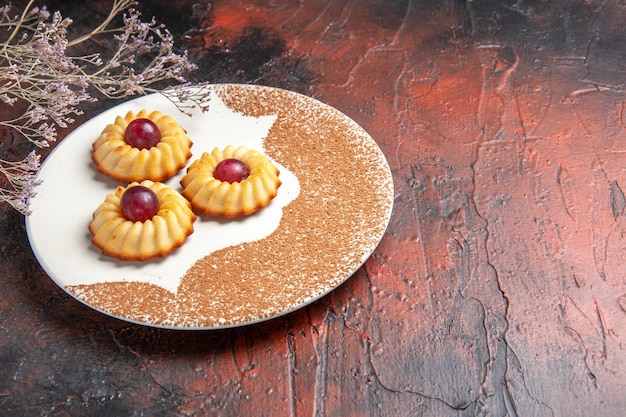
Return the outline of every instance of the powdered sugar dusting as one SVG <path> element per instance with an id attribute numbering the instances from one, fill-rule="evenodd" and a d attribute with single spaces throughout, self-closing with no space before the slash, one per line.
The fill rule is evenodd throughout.
<path id="1" fill-rule="evenodd" d="M 360 267 L 378 244 L 388 224 L 393 200 L 393 184 L 387 163 L 379 148 L 366 132 L 340 112 L 313 99 L 287 91 L 265 87 L 238 85 L 217 85 L 212 88 L 231 109 L 249 116 L 276 114 L 277 118 L 264 141 L 264 152 L 296 175 L 300 184 L 300 195 L 285 208 L 279 228 L 267 238 L 219 250 L 199 260 L 186 272 L 176 295 L 145 283 L 123 282 L 76 286 L 69 289 L 74 296 L 107 313 L 132 321 L 166 327 L 189 328 L 217 328 L 246 324 L 289 312 L 322 296 L 343 282 Z"/>

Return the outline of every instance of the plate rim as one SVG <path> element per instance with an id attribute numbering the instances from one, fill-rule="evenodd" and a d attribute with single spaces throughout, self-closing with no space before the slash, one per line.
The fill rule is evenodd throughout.
<path id="1" fill-rule="evenodd" d="M 40 248 L 33 241 L 31 215 L 25 216 L 25 224 L 28 241 L 37 261 L 42 269 L 53 282 L 72 298 L 91 309 L 112 318 L 128 323 L 154 328 L 170 330 L 213 330 L 228 329 L 257 324 L 287 315 L 308 306 L 329 294 L 341 286 L 359 271 L 372 255 L 380 244 L 386 233 L 392 217 L 395 195 L 395 188 L 393 176 L 389 163 L 381 148 L 371 135 L 360 124 L 340 110 L 313 97 L 297 92 L 278 87 L 250 84 L 226 83 L 211 83 L 203 86 L 193 85 L 188 87 L 192 89 L 203 88 L 229 88 L 262 89 L 276 90 L 285 93 L 299 96 L 305 100 L 311 100 L 319 106 L 330 108 L 335 111 L 361 131 L 379 153 L 380 160 L 384 163 L 384 170 L 386 174 L 386 182 L 389 186 L 389 197 L 384 215 L 380 217 L 382 227 L 374 243 L 368 246 L 361 259 L 349 273 L 345 273 L 340 281 L 332 285 L 327 285 L 325 289 L 317 294 L 308 297 L 302 302 L 271 315 L 235 323 L 204 326 L 183 326 L 158 324 L 117 315 L 103 309 L 97 305 L 91 304 L 72 293 L 62 284 L 62 280 L 56 277 L 47 264 Z M 79 128 L 90 122 L 93 118 L 113 113 L 119 114 L 119 108 L 154 95 L 161 95 L 172 101 L 172 97 L 167 97 L 161 91 L 131 98 L 115 105 L 96 115 L 77 126 L 61 140 L 57 144 L 44 159 L 37 174 L 36 178 L 46 180 L 39 176 L 43 168 L 50 160 L 54 160 L 54 155 L 62 151 L 65 140 L 72 137 Z M 179 107 L 178 112 L 184 115 Z"/>

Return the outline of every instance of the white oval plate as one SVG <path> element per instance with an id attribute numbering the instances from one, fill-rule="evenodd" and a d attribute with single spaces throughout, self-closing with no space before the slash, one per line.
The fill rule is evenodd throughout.
<path id="1" fill-rule="evenodd" d="M 38 177 L 43 181 L 31 203 L 32 214 L 26 218 L 28 236 L 37 259 L 50 277 L 76 299 L 103 313 L 132 322 L 157 327 L 183 329 L 213 329 L 249 324 L 285 314 L 310 303 L 340 285 L 362 265 L 378 244 L 389 222 L 393 201 L 393 184 L 390 171 L 383 154 L 369 135 L 347 116 L 314 99 L 281 89 L 248 85 L 217 84 L 206 87 L 210 92 L 209 111 L 203 112 L 198 106 L 182 112 L 176 101 L 159 94 L 140 97 L 121 104 L 89 120 L 62 141 L 42 164 Z M 104 256 L 92 245 L 88 227 L 94 210 L 119 183 L 98 173 L 90 157 L 93 142 L 107 124 L 112 123 L 116 116 L 141 109 L 158 110 L 174 117 L 186 130 L 193 142 L 190 162 L 217 146 L 243 145 L 263 151 L 279 167 L 282 183 L 277 196 L 267 207 L 251 216 L 235 220 L 199 217 L 194 226 L 194 232 L 183 246 L 166 257 L 143 262 L 125 262 Z M 186 170 L 164 183 L 180 191 L 179 182 Z M 360 171 L 353 184 L 345 179 L 355 171 Z M 311 224 L 309 212 L 318 218 Z"/>

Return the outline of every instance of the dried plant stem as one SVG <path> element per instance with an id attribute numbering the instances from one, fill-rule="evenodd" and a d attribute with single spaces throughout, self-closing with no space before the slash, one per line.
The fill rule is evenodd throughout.
<path id="1" fill-rule="evenodd" d="M 112 32 L 106 30 L 111 23 L 113 19 L 125 10 L 133 6 L 137 6 L 137 2 L 134 0 L 115 0 L 110 12 L 103 22 L 89 33 L 80 37 L 75 39 L 68 42 L 68 47 L 71 47 L 81 43 L 97 35 Z"/>
<path id="2" fill-rule="evenodd" d="M 14 29 L 7 40 L 3 44 L 2 52 L 4 53 L 9 45 L 11 44 L 19 32 L 22 28 L 26 17 L 31 9 L 34 2 L 34 0 L 30 0 L 24 9 L 19 19 L 15 24 Z"/>
<path id="3" fill-rule="evenodd" d="M 17 104 L 23 113 L 11 119 L 4 119 L 0 114 L 0 126 L 12 130 L 36 147 L 45 147 L 56 140 L 58 127 L 63 128 L 74 122 L 74 116 L 82 114 L 81 103 L 97 100 L 90 92 L 96 90 L 106 97 L 118 99 L 158 91 L 155 83 L 172 82 L 178 85 L 166 93 L 176 95 L 180 101 L 190 98 L 198 105 L 207 99 L 187 91 L 185 74 L 195 69 L 195 65 L 188 60 L 186 53 L 175 53 L 173 38 L 167 29 L 155 21 L 143 22 L 140 13 L 132 7 L 138 4 L 135 0 L 114 0 L 108 16 L 88 33 L 73 39 L 68 39 L 68 29 L 73 21 L 56 12 L 51 15 L 45 7 L 34 7 L 34 0 L 30 0 L 22 11 L 13 18 L 10 14 L 10 4 L 0 8 L 0 28 L 6 28 L 7 38 L 0 31 L 0 102 L 10 106 Z M 23 214 L 28 214 L 28 199 L 34 195 L 37 182 L 35 178 L 39 168 L 39 158 L 32 154 L 18 162 L 0 160 L 0 202 L 7 202 Z M 101 36 L 111 36 L 118 46 L 110 58 L 102 59 L 98 52 L 85 55 L 71 55 L 67 49 Z M 121 14 L 123 25 L 117 28 L 112 22 Z"/>

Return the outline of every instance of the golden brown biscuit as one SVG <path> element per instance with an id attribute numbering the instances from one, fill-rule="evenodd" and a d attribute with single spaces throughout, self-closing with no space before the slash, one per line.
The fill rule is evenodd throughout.
<path id="1" fill-rule="evenodd" d="M 114 194 L 109 193 L 95 211 L 89 229 L 93 236 L 92 242 L 106 255 L 111 256 L 124 260 L 144 260 L 167 255 L 184 243 L 188 236 L 193 233 L 193 223 L 196 217 L 192 210 L 189 202 L 175 190 L 159 182 L 147 180 L 140 183 L 133 182 L 126 188 L 118 186 Z M 143 186 L 153 191 L 158 201 L 156 212 L 152 217 L 143 221 L 134 221 L 126 217 L 122 205 L 122 197 L 125 192 L 135 186 Z"/>
<path id="2" fill-rule="evenodd" d="M 278 177 L 279 171 L 268 158 L 259 152 L 243 146 L 238 147 L 228 146 L 224 149 L 215 148 L 210 154 L 204 152 L 201 158 L 192 162 L 181 182 L 183 189 L 182 195 L 190 201 L 193 208 L 199 212 L 206 214 L 231 218 L 251 214 L 266 206 L 276 195 L 281 182 Z M 243 162 L 249 170 L 249 175 L 241 181 L 229 182 L 218 179 L 214 177 L 215 170 L 219 163 L 230 158 Z"/>
<path id="3" fill-rule="evenodd" d="M 184 167 L 191 156 L 191 150 L 192 142 L 184 130 L 173 118 L 158 111 L 141 110 L 137 113 L 129 111 L 124 118 L 117 116 L 113 124 L 107 125 L 93 145 L 92 159 L 100 172 L 116 180 L 126 183 L 148 179 L 155 181 L 162 181 L 173 176 Z M 161 137 L 157 144 L 148 148 L 138 148 L 128 143 L 125 139 L 125 132 L 130 123 L 137 119 L 143 118 L 153 121 L 158 128 Z"/>

